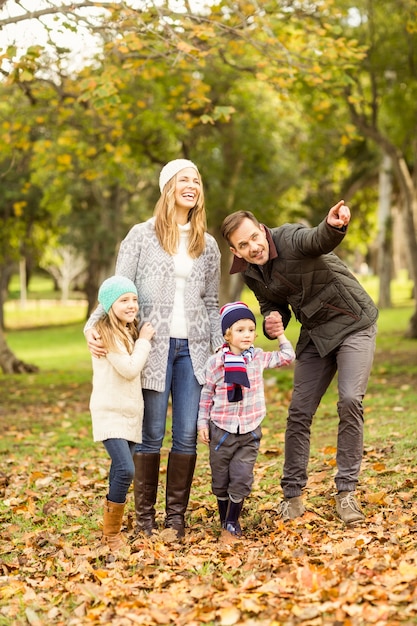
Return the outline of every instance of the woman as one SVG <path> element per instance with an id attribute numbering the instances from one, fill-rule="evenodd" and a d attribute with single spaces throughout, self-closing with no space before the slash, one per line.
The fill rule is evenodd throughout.
<path id="1" fill-rule="evenodd" d="M 130 278 L 136 284 L 140 304 L 140 322 L 150 322 L 155 329 L 152 349 L 142 375 L 142 386 L 145 406 L 142 443 L 137 445 L 134 457 L 135 467 L 134 487 L 137 529 L 150 536 L 157 527 L 155 513 L 159 473 L 160 451 L 164 439 L 169 396 L 172 400 L 172 445 L 168 460 L 166 490 L 166 510 L 165 527 L 174 529 L 180 539 L 185 535 L 185 517 L 196 460 L 197 419 L 200 394 L 205 378 L 205 367 L 210 354 L 223 343 L 218 308 L 218 294 L 220 274 L 220 254 L 216 241 L 207 233 L 203 186 L 196 164 L 186 159 L 176 159 L 165 165 L 160 174 L 159 183 L 161 193 L 152 218 L 133 227 L 121 244 L 116 265 L 116 273 Z M 89 348 L 93 355 L 99 357 L 105 354 L 94 325 L 102 312 L 99 307 L 90 318 L 85 329 Z"/>

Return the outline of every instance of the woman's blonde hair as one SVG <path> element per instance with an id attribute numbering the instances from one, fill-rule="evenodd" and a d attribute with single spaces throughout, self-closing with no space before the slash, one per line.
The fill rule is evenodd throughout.
<path id="1" fill-rule="evenodd" d="M 155 224 L 156 235 L 161 246 L 168 254 L 173 255 L 177 253 L 179 241 L 179 234 L 176 220 L 175 201 L 176 174 L 165 186 L 155 207 L 154 214 L 156 219 Z M 205 233 L 207 229 L 203 186 L 200 174 L 197 172 L 200 183 L 200 192 L 196 205 L 189 211 L 188 220 L 191 225 L 188 249 L 190 257 L 195 258 L 199 257 L 205 249 Z"/>
<path id="2" fill-rule="evenodd" d="M 129 354 L 133 353 L 134 343 L 139 336 L 139 332 L 137 319 L 125 325 L 119 320 L 111 308 L 108 313 L 104 314 L 97 322 L 96 327 L 99 333 L 105 348 L 111 352 L 121 352 L 120 347 L 120 342 L 124 345 Z"/>

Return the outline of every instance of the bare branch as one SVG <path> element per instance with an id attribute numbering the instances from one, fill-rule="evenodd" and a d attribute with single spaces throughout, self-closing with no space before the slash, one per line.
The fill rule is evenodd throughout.
<path id="1" fill-rule="evenodd" d="M 113 3 L 103 2 L 95 2 L 88 0 L 83 0 L 83 1 L 69 5 L 63 5 L 37 10 L 38 11 L 27 12 L 14 16 L 10 16 L 1 20 L 0 21 L 0 29 L 9 24 L 14 24 L 33 19 L 39 19 L 46 16 L 56 14 L 74 14 L 76 10 L 84 8 L 102 8 L 108 10 L 116 9 L 119 5 Z M 0 9 L 6 4 L 7 0 L 0 0 Z"/>

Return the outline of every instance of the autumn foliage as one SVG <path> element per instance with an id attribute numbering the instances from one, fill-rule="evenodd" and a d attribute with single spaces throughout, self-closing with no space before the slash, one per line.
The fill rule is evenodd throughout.
<path id="1" fill-rule="evenodd" d="M 304 496 L 308 511 L 301 519 L 285 524 L 275 514 L 281 495 L 279 481 L 282 465 L 285 413 L 290 391 L 278 392 L 276 384 L 267 384 L 269 415 L 265 424 L 262 451 L 257 464 L 254 491 L 245 504 L 242 520 L 245 538 L 231 543 L 221 538 L 214 496 L 210 493 L 210 476 L 206 447 L 200 450 L 187 521 L 188 527 L 185 541 L 178 543 L 170 530 L 163 530 L 164 476 L 168 446 L 164 450 L 158 509 L 161 530 L 152 540 L 134 535 L 133 494 L 129 493 L 127 523 L 124 531 L 131 541 L 117 559 L 99 544 L 103 500 L 106 490 L 108 463 L 103 447 L 92 443 L 87 405 L 90 383 L 61 383 L 51 376 L 49 384 L 40 389 L 36 374 L 24 381 L 14 379 L 12 388 L 3 378 L 0 388 L 3 402 L 0 421 L 2 435 L 0 489 L 0 624 L 38 626 L 48 624 L 75 626 L 90 624 L 135 625 L 293 625 L 298 624 L 347 626 L 417 624 L 416 470 L 414 458 L 403 458 L 391 466 L 400 433 L 394 433 L 389 440 L 366 446 L 358 497 L 368 517 L 365 524 L 346 529 L 335 515 L 333 493 L 334 457 L 333 432 L 329 426 L 332 404 L 325 405 L 310 466 L 310 479 Z M 385 384 L 381 376 L 375 376 L 373 385 Z"/>

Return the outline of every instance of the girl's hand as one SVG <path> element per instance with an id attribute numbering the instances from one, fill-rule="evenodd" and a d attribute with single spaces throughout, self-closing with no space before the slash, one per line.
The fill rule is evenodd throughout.
<path id="1" fill-rule="evenodd" d="M 149 341 L 152 339 L 155 333 L 155 329 L 153 327 L 150 322 L 145 322 L 141 327 L 139 333 L 139 338 L 147 339 Z"/>

